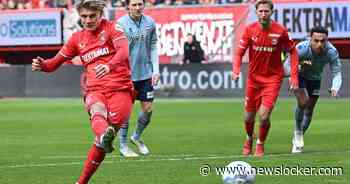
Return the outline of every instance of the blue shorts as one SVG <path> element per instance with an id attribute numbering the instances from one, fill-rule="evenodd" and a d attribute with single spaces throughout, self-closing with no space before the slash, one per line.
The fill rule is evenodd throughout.
<path id="1" fill-rule="evenodd" d="M 138 81 L 133 81 L 134 87 L 137 92 L 136 99 L 141 101 L 144 102 L 153 102 L 154 98 L 154 90 L 152 84 L 151 78 L 149 79 Z"/>
<path id="2" fill-rule="evenodd" d="M 299 88 L 303 88 L 306 89 L 309 96 L 317 96 L 317 98 L 320 94 L 321 81 L 319 80 L 310 80 L 303 78 L 305 77 L 300 76 L 298 77 L 299 81 Z"/>

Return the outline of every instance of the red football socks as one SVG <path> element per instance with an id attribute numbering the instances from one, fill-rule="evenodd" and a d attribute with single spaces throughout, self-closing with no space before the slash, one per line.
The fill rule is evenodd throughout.
<path id="1" fill-rule="evenodd" d="M 245 121 L 245 129 L 247 134 L 250 138 L 254 138 L 252 137 L 254 133 L 254 123 L 255 125 L 254 121 L 252 122 Z"/>
<path id="2" fill-rule="evenodd" d="M 262 145 L 265 141 L 267 137 L 270 127 L 270 121 L 268 120 L 266 121 L 264 121 L 260 122 L 259 133 L 259 140 Z"/>
<path id="3" fill-rule="evenodd" d="M 105 152 L 101 149 L 97 147 L 95 146 L 97 145 L 93 145 L 90 150 L 88 154 L 87 158 L 84 164 L 83 170 L 79 179 L 78 183 L 81 184 L 87 184 L 92 175 L 93 175 L 105 157 Z"/>

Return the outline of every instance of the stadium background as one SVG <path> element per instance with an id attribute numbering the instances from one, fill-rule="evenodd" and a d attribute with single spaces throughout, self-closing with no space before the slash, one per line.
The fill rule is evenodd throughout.
<path id="1" fill-rule="evenodd" d="M 154 118 L 149 130 L 145 132 L 144 141 L 152 147 L 152 155 L 135 159 L 125 159 L 116 151 L 112 154 L 108 155 L 101 168 L 92 179 L 91 183 L 108 184 L 115 183 L 138 184 L 222 184 L 221 176 L 212 173 L 206 177 L 199 175 L 200 166 L 207 165 L 222 167 L 235 160 L 243 160 L 256 167 L 296 166 L 307 167 L 341 167 L 343 172 L 339 175 L 332 174 L 308 176 L 296 175 L 257 176 L 257 184 L 294 184 L 298 183 L 315 184 L 348 184 L 350 180 L 349 170 L 350 164 L 349 121 L 349 98 L 328 99 L 329 77 L 322 85 L 322 98 L 317 105 L 311 128 L 305 137 L 305 153 L 297 155 L 290 153 L 291 139 L 294 128 L 294 118 L 295 98 L 279 99 L 273 114 L 273 123 L 264 158 L 241 157 L 242 140 L 245 138 L 243 122 L 243 98 L 244 81 L 233 82 L 229 79 L 234 42 L 239 33 L 238 27 L 252 20 L 252 8 L 249 3 L 238 3 L 234 0 L 211 1 L 207 0 L 175 0 L 170 9 L 163 4 L 169 0 L 147 0 L 148 4 L 154 3 L 153 9 L 146 10 L 161 18 L 158 23 L 160 37 L 162 84 L 157 91 L 157 96 L 168 97 L 210 97 L 212 98 L 156 99 Z M 76 23 L 76 14 L 70 10 L 72 4 L 66 1 L 37 0 L 12 0 L 12 2 L 27 3 L 35 2 L 30 10 L 3 10 L 1 6 L 11 0 L 0 0 L 0 58 L 2 62 L 0 69 L 0 96 L 4 97 L 0 101 L 0 184 L 51 184 L 74 183 L 79 174 L 93 137 L 80 95 L 79 78 L 82 68 L 76 59 L 52 74 L 32 72 L 29 65 L 32 58 L 38 55 L 45 57 L 53 56 L 61 47 L 68 35 L 79 28 Z M 340 51 L 343 65 L 343 86 L 341 90 L 341 96 L 349 97 L 349 72 L 350 14 L 348 1 L 334 1 L 278 0 L 276 4 L 276 18 L 287 26 L 296 40 L 304 39 L 308 27 L 320 23 L 330 26 L 332 41 Z M 208 58 L 208 63 L 183 65 L 177 63 L 182 57 L 183 29 L 188 29 L 199 36 Z M 114 20 L 122 10 L 117 7 L 110 7 L 105 16 Z M 135 123 L 139 106 L 135 104 L 130 123 Z M 289 96 L 285 87 L 281 92 L 283 96 Z M 115 1 L 114 5 L 121 6 L 122 1 Z M 48 98 L 16 98 L 18 97 L 50 97 Z M 41 6 L 52 8 L 42 10 Z M 62 8 L 56 10 L 50 6 Z M 239 97 L 219 99 L 223 97 Z M 199 12 L 201 16 L 194 16 Z"/>
<path id="2" fill-rule="evenodd" d="M 245 69 L 242 73 L 243 79 L 236 83 L 230 80 L 231 63 L 234 53 L 234 47 L 245 25 L 255 20 L 254 8 L 251 2 L 231 1 L 198 1 L 194 0 L 158 1 L 149 0 L 145 13 L 153 17 L 157 23 L 158 45 L 161 68 L 161 84 L 156 88 L 159 97 L 241 97 L 243 93 Z M 72 97 L 80 95 L 79 82 L 79 76 L 82 70 L 79 59 L 77 58 L 68 63 L 56 73 L 51 74 L 39 74 L 30 72 L 31 59 L 38 55 L 45 58 L 54 56 L 71 34 L 80 29 L 77 12 L 72 7 L 73 1 L 25 1 L 3 0 L 1 8 L 7 3 L 7 9 L 0 10 L 0 59 L 1 65 L 0 96 L 7 97 Z M 275 10 L 273 18 L 287 27 L 292 38 L 298 41 L 305 39 L 309 31 L 313 26 L 322 25 L 328 28 L 330 32 L 329 36 L 331 41 L 337 48 L 342 59 L 344 80 L 340 95 L 346 97 L 350 97 L 350 87 L 349 80 L 350 60 L 350 1 L 300 0 L 276 0 L 275 5 Z M 191 33 L 196 36 L 205 52 L 206 62 L 202 64 L 190 64 L 182 65 L 183 47 L 187 33 Z M 105 17 L 111 20 L 115 20 L 126 12 L 122 6 L 125 1 L 110 1 Z M 323 80 L 322 89 L 329 87 L 330 80 Z M 285 83 L 280 96 L 288 96 Z M 327 90 L 322 90 L 322 96 L 327 96 Z M 330 75 L 327 67 L 325 75 Z M 11 2 L 16 2 L 15 6 L 11 6 Z M 50 77 L 41 77 L 46 75 Z"/>

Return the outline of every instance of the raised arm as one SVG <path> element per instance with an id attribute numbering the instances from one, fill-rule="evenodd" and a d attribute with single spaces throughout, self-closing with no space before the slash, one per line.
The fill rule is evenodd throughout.
<path id="1" fill-rule="evenodd" d="M 77 50 L 75 46 L 75 38 L 72 36 L 68 41 L 54 57 L 46 60 L 40 57 L 37 57 L 32 60 L 32 70 L 35 71 L 52 72 L 56 70 L 58 68 L 65 62 L 69 60 L 75 58 L 73 57 L 77 55 Z"/>
<path id="2" fill-rule="evenodd" d="M 51 72 L 55 71 L 61 65 L 66 61 L 69 60 L 69 59 L 63 56 L 59 53 L 57 53 L 55 57 L 51 58 L 46 60 L 38 56 L 32 60 L 32 71 L 36 71 Z"/>

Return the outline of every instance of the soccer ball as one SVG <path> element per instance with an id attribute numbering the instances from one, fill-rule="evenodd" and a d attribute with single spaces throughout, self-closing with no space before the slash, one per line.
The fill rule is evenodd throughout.
<path id="1" fill-rule="evenodd" d="M 232 162 L 226 166 L 225 171 L 222 176 L 223 182 L 225 184 L 253 184 L 255 183 L 255 179 L 256 173 L 254 169 L 254 168 L 251 167 L 251 165 L 245 162 L 241 161 L 235 161 L 233 162 Z"/>

